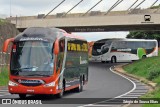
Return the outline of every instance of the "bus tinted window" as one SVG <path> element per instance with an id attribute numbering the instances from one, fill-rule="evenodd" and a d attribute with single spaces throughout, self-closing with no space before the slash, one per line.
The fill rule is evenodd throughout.
<path id="1" fill-rule="evenodd" d="M 156 42 L 154 41 L 126 41 L 127 43 L 126 44 L 126 48 L 136 49 L 139 48 L 151 49 L 155 47 L 156 47 Z"/>
<path id="2" fill-rule="evenodd" d="M 87 43 L 86 41 L 76 40 L 71 39 L 69 40 L 68 41 L 67 46 L 68 50 L 67 51 L 66 58 L 65 69 L 64 76 L 66 80 L 70 80 L 74 78 L 80 78 L 78 77 L 82 74 L 86 74 L 88 70 L 87 65 L 88 67 L 88 48 Z"/>
<path id="3" fill-rule="evenodd" d="M 132 49 L 143 48 L 147 49 L 151 49 L 155 47 L 156 47 L 156 42 L 152 41 L 133 41 L 129 42 L 128 40 L 127 46 L 131 48 Z"/>
<path id="4" fill-rule="evenodd" d="M 127 42 L 126 45 L 127 48 L 133 49 L 137 48 L 135 46 L 135 42 L 133 41 L 125 41 Z"/>
<path id="5" fill-rule="evenodd" d="M 126 41 L 114 41 L 112 47 L 112 49 L 121 49 L 126 48 Z"/>
<path id="6" fill-rule="evenodd" d="M 156 47 L 156 42 L 152 41 L 154 42 L 150 41 L 152 42 L 145 42 L 144 45 L 145 43 L 145 48 L 148 49 L 150 49 Z"/>

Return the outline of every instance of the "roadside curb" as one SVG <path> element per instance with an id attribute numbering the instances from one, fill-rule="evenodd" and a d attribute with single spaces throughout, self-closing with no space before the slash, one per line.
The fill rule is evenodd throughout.
<path id="1" fill-rule="evenodd" d="M 151 87 L 153 91 L 153 88 L 154 90 L 157 84 L 152 82 L 153 81 L 150 81 L 144 78 L 136 76 L 132 74 L 127 73 L 123 68 L 123 67 L 128 64 L 121 64 L 123 65 L 119 65 L 115 66 L 113 70 L 126 76 L 130 77 L 139 81 Z"/>
<path id="2" fill-rule="evenodd" d="M 149 92 L 153 91 L 155 88 L 157 84 L 147 80 L 147 79 L 136 76 L 132 74 L 127 73 L 123 68 L 123 67 L 128 64 L 122 64 L 120 65 L 114 66 L 113 70 L 116 72 L 117 72 L 123 75 L 137 80 L 149 86 Z M 135 107 L 134 104 L 126 104 L 121 107 L 133 107 L 131 106 Z M 136 104 L 136 107 L 141 107 L 141 103 L 140 105 L 137 106 Z"/>

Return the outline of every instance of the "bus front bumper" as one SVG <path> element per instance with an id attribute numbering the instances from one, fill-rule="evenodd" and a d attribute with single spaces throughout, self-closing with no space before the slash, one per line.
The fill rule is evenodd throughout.
<path id="1" fill-rule="evenodd" d="M 17 86 L 8 86 L 9 93 L 14 94 L 56 94 L 60 92 L 60 90 L 56 89 L 56 86 L 52 87 L 37 86 L 31 87 L 19 85 Z"/>

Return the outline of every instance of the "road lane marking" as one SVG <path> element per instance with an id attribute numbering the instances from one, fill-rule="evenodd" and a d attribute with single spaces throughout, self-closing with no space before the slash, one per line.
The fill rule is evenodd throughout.
<path id="1" fill-rule="evenodd" d="M 9 93 L 7 92 L 0 92 L 1 93 Z"/>
<path id="2" fill-rule="evenodd" d="M 146 93 L 132 93 L 134 92 L 127 94 L 129 95 L 144 95 Z"/>
<path id="3" fill-rule="evenodd" d="M 126 79 L 132 83 L 133 85 L 133 86 L 132 90 L 129 91 L 123 94 L 116 97 L 114 98 L 120 98 L 122 96 L 127 95 L 127 94 L 132 92 L 136 89 L 136 85 L 132 80 L 121 74 L 116 72 L 110 68 L 112 68 L 113 67 L 108 68 L 111 69 L 109 70 L 116 74 Z"/>
<path id="4" fill-rule="evenodd" d="M 144 92 L 133 92 L 130 94 L 147 94 Z"/>
<path id="5" fill-rule="evenodd" d="M 133 88 L 129 91 L 123 94 L 116 97 L 112 98 L 108 100 L 97 102 L 96 102 L 92 104 L 90 104 L 79 106 L 77 107 L 81 107 L 92 106 L 96 105 L 96 103 L 100 103 L 112 100 L 116 98 L 119 98 L 128 94 L 132 92 L 136 89 L 136 85 L 132 80 L 121 74 L 116 72 L 110 68 L 114 67 L 112 65 L 109 69 L 112 73 L 116 74 L 126 79 L 132 83 L 133 84 Z M 106 106 L 106 105 L 105 104 L 105 106 Z"/>
<path id="6" fill-rule="evenodd" d="M 8 92 L 8 90 L 0 90 L 0 92 Z"/>
<path id="7" fill-rule="evenodd" d="M 8 88 L 4 87 L 0 89 L 0 96 L 2 97 L 3 96 L 10 95 L 9 91 L 8 93 Z"/>
<path id="8" fill-rule="evenodd" d="M 1 97 L 4 96 L 10 95 L 10 93 L 5 93 L 7 94 L 0 95 Z"/>
<path id="9" fill-rule="evenodd" d="M 126 95 L 124 96 L 142 96 L 139 94 L 134 94 L 130 93 Z"/>
<path id="10" fill-rule="evenodd" d="M 86 105 L 86 107 L 90 107 L 88 106 L 94 107 L 92 106 L 97 107 L 95 106 L 100 107 L 100 106 L 103 107 L 114 107 L 112 106 L 116 107 L 120 107 L 120 105 Z"/>
<path id="11" fill-rule="evenodd" d="M 127 97 L 123 96 L 120 98 L 126 98 L 124 99 L 131 98 L 139 98 L 137 97 Z"/>

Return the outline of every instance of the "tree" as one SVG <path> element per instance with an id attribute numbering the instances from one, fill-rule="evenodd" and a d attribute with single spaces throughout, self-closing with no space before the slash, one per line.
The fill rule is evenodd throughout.
<path id="1" fill-rule="evenodd" d="M 156 9 L 160 8 L 160 4 L 155 6 L 150 7 L 150 9 Z"/>

